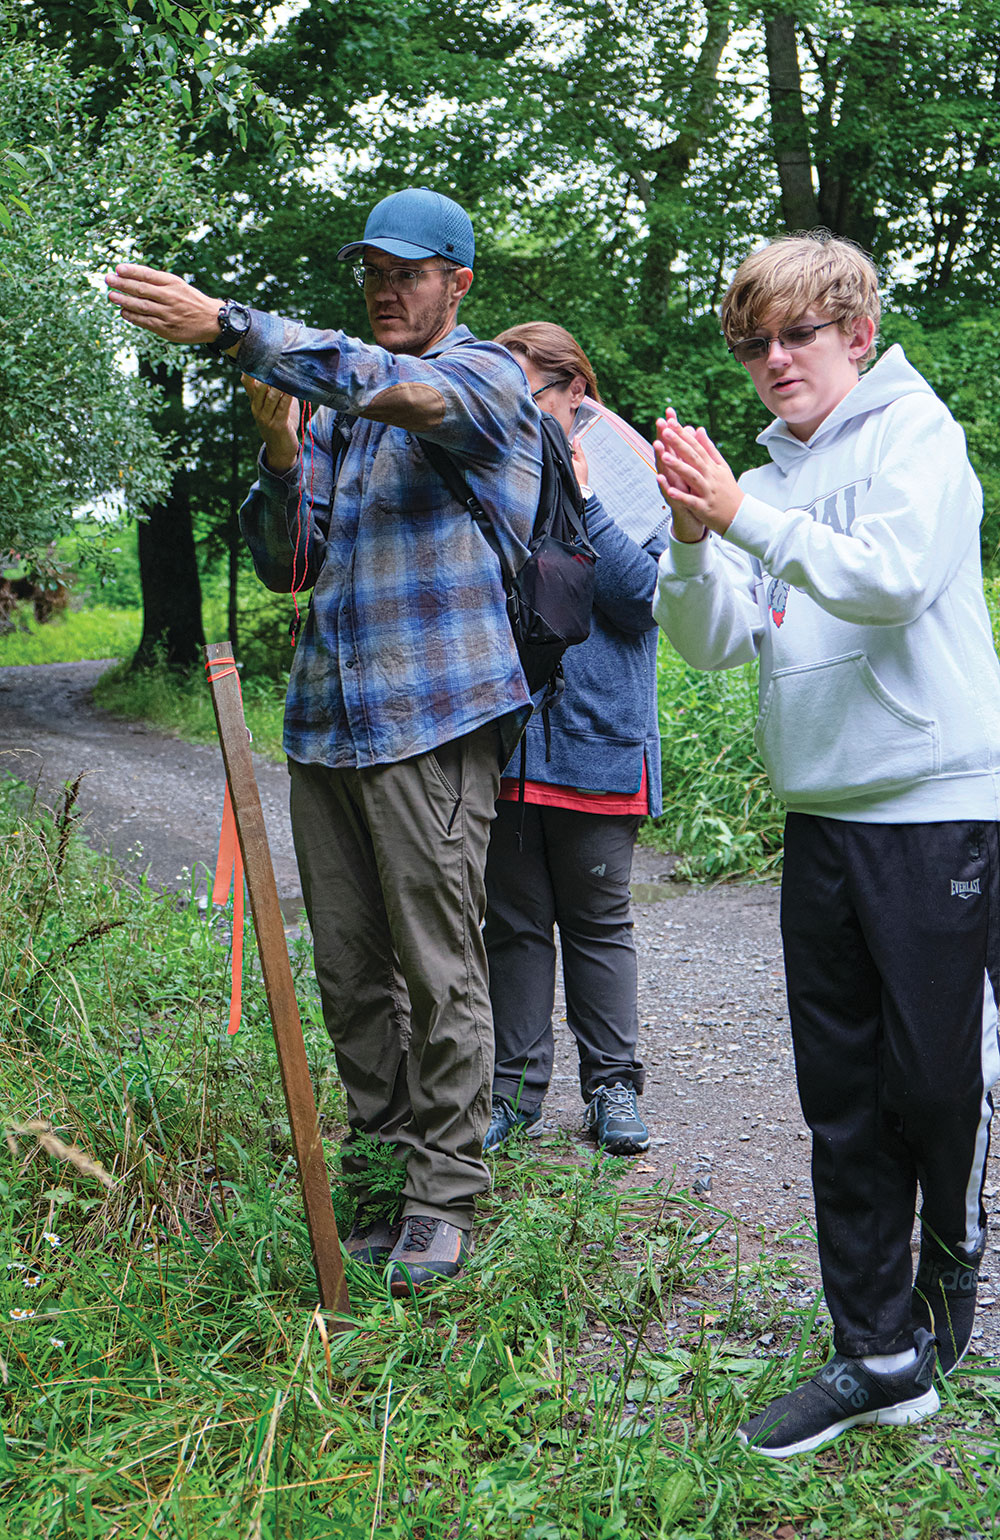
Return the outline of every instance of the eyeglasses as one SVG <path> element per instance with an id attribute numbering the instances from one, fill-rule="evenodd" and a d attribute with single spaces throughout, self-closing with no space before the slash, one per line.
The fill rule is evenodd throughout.
<path id="1" fill-rule="evenodd" d="M 355 280 L 359 287 L 370 293 L 377 293 L 384 283 L 395 292 L 402 295 L 412 294 L 422 279 L 430 273 L 451 271 L 446 266 L 440 266 L 418 269 L 400 267 L 386 270 L 372 264 L 363 263 L 353 266 L 352 270 Z"/>
<path id="2" fill-rule="evenodd" d="M 729 349 L 730 353 L 742 364 L 767 358 L 775 339 L 785 350 L 794 351 L 813 343 L 818 330 L 838 323 L 833 320 L 821 323 L 801 323 L 781 329 L 776 336 L 754 336 L 734 343 Z"/>
<path id="3" fill-rule="evenodd" d="M 559 386 L 563 386 L 571 383 L 572 376 L 564 376 L 548 382 L 531 393 L 532 399 L 537 399 L 539 395 L 552 388 Z"/>

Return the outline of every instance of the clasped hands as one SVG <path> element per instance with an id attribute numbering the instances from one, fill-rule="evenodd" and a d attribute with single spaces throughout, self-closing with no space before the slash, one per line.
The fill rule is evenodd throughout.
<path id="1" fill-rule="evenodd" d="M 681 425 L 674 409 L 668 408 L 664 417 L 657 422 L 657 436 L 654 444 L 657 466 L 657 480 L 672 513 L 674 537 L 684 543 L 697 543 L 709 529 L 721 534 L 729 528 L 743 499 L 743 494 L 730 468 L 703 428 Z"/>

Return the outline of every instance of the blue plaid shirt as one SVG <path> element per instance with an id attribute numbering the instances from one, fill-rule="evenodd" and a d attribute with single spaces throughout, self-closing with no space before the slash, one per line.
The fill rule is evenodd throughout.
<path id="1" fill-rule="evenodd" d="M 497 516 L 500 541 L 515 568 L 524 560 L 541 484 L 539 418 L 519 366 L 503 347 L 475 341 L 466 327 L 457 327 L 425 356 L 396 355 L 335 331 L 316 331 L 256 310 L 237 359 L 241 370 L 317 406 L 298 464 L 284 476 L 267 470 L 262 452 L 258 477 L 241 512 L 241 525 L 260 579 L 274 591 L 313 588 L 308 614 L 293 657 L 285 714 L 284 748 L 295 761 L 347 768 L 392 763 L 425 752 L 530 703 L 508 622 L 499 565 L 478 527 L 428 463 L 413 430 L 415 404 L 441 419 L 420 433 L 451 451 L 476 497 Z M 358 415 L 332 486 L 333 412 Z"/>

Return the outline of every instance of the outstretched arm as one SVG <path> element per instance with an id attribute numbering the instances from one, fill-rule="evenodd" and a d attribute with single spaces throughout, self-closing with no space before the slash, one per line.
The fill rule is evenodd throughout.
<path id="1" fill-rule="evenodd" d="M 203 344 L 214 341 L 220 334 L 218 315 L 222 302 L 203 293 L 176 275 L 137 264 L 123 263 L 105 277 L 109 300 L 119 308 L 125 320 L 171 342 Z M 237 344 L 228 351 L 234 357 L 238 349 Z"/>

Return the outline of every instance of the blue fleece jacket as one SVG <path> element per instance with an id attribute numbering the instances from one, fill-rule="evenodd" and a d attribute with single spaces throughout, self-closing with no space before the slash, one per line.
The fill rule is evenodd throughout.
<path id="1" fill-rule="evenodd" d="M 529 780 L 596 791 L 631 793 L 638 791 L 645 761 L 650 815 L 662 810 L 660 749 L 656 685 L 657 630 L 651 609 L 662 542 L 656 537 L 641 548 L 622 531 L 595 496 L 586 505 L 587 531 L 598 554 L 595 598 L 591 634 L 584 643 L 569 647 L 564 655 L 565 692 L 550 711 L 551 755 L 547 762 L 542 714 L 537 711 L 526 728 L 526 775 Z M 503 773 L 509 778 L 519 775 L 520 747 Z M 595 813 L 600 811 L 600 799 L 595 799 Z"/>

